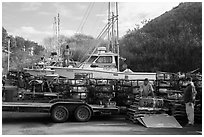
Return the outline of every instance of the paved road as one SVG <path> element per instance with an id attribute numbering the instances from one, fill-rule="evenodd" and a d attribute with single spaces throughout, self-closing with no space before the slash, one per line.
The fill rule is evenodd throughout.
<path id="1" fill-rule="evenodd" d="M 201 134 L 202 128 L 201 124 L 195 126 L 191 128 L 187 127 L 185 127 L 181 129 L 170 129 L 146 128 L 143 126 L 139 124 L 134 124 L 128 121 L 127 121 L 122 117 L 94 117 L 88 122 L 77 122 L 70 120 L 68 122 L 64 123 L 53 123 L 50 118 L 48 114 L 41 114 L 25 113 L 3 112 L 2 115 L 2 134 L 5 135 L 13 135 L 13 134 L 17 135 L 21 134 L 32 135 L 42 135 L 47 134 L 51 135 L 55 134 L 64 134 L 62 135 L 71 134 L 84 134 L 82 135 L 94 134 L 105 135 L 103 134 L 110 135 L 114 134 L 117 135 L 126 135 L 130 134 L 147 135 L 159 135 L 157 134 L 170 135 L 174 134 L 177 135 L 185 135 L 187 134 L 192 135 L 197 135 Z"/>

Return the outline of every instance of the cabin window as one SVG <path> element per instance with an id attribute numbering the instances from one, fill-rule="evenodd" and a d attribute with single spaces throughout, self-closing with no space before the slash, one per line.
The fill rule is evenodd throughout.
<path id="1" fill-rule="evenodd" d="M 87 61 L 90 63 L 91 63 L 98 57 L 96 56 L 91 56 L 91 58 Z"/>
<path id="2" fill-rule="evenodd" d="M 96 63 L 112 63 L 112 56 L 103 56 L 99 57 L 96 61 Z"/>

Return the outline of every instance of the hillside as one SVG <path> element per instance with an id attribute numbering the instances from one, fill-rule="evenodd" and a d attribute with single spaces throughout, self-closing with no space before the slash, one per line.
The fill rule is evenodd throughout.
<path id="1" fill-rule="evenodd" d="M 151 33 L 156 35 L 153 35 L 159 38 L 164 37 L 169 34 L 174 35 L 179 35 L 180 32 L 184 29 L 188 27 L 190 28 L 193 34 L 198 34 L 200 37 L 202 34 L 202 4 L 197 2 L 195 3 L 192 2 L 188 3 L 182 3 L 177 6 L 170 11 L 165 13 L 162 15 L 154 19 L 144 26 L 144 27 L 141 29 L 147 33 Z"/>
<path id="2" fill-rule="evenodd" d="M 126 34 L 120 41 L 121 53 L 123 57 L 127 58 L 127 63 L 130 68 L 135 71 L 162 71 L 179 72 L 177 71 L 186 72 L 198 68 L 202 69 L 202 3 L 194 2 L 189 3 L 181 3 L 176 7 L 169 11 L 154 19 L 150 21 L 140 29 L 135 29 Z"/>

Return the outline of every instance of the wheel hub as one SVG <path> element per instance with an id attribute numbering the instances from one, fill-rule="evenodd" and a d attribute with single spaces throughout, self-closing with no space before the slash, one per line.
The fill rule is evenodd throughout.
<path id="1" fill-rule="evenodd" d="M 59 119 L 63 119 L 64 118 L 66 114 L 64 113 L 67 113 L 63 110 L 61 109 L 56 112 L 56 117 Z"/>
<path id="2" fill-rule="evenodd" d="M 81 119 L 85 119 L 89 116 L 88 111 L 89 110 L 83 108 L 78 111 L 78 115 Z"/>

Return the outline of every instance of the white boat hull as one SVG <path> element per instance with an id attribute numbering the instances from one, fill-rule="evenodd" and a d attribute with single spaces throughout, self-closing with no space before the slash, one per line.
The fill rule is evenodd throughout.
<path id="1" fill-rule="evenodd" d="M 50 69 L 30 69 L 24 68 L 24 70 L 25 72 L 31 74 L 29 75 L 38 76 L 44 76 L 51 75 L 55 74 L 55 71 Z"/>
<path id="2" fill-rule="evenodd" d="M 140 79 L 142 80 L 146 78 L 153 80 L 157 79 L 156 78 L 156 73 L 138 72 L 117 72 L 102 70 L 83 69 L 79 68 L 75 68 L 59 67 L 52 67 L 52 70 L 55 70 L 55 74 L 56 73 L 60 76 L 69 78 L 70 79 L 74 79 L 77 74 L 90 74 L 91 78 L 95 78 L 112 79 L 126 79 L 133 80 Z"/>

